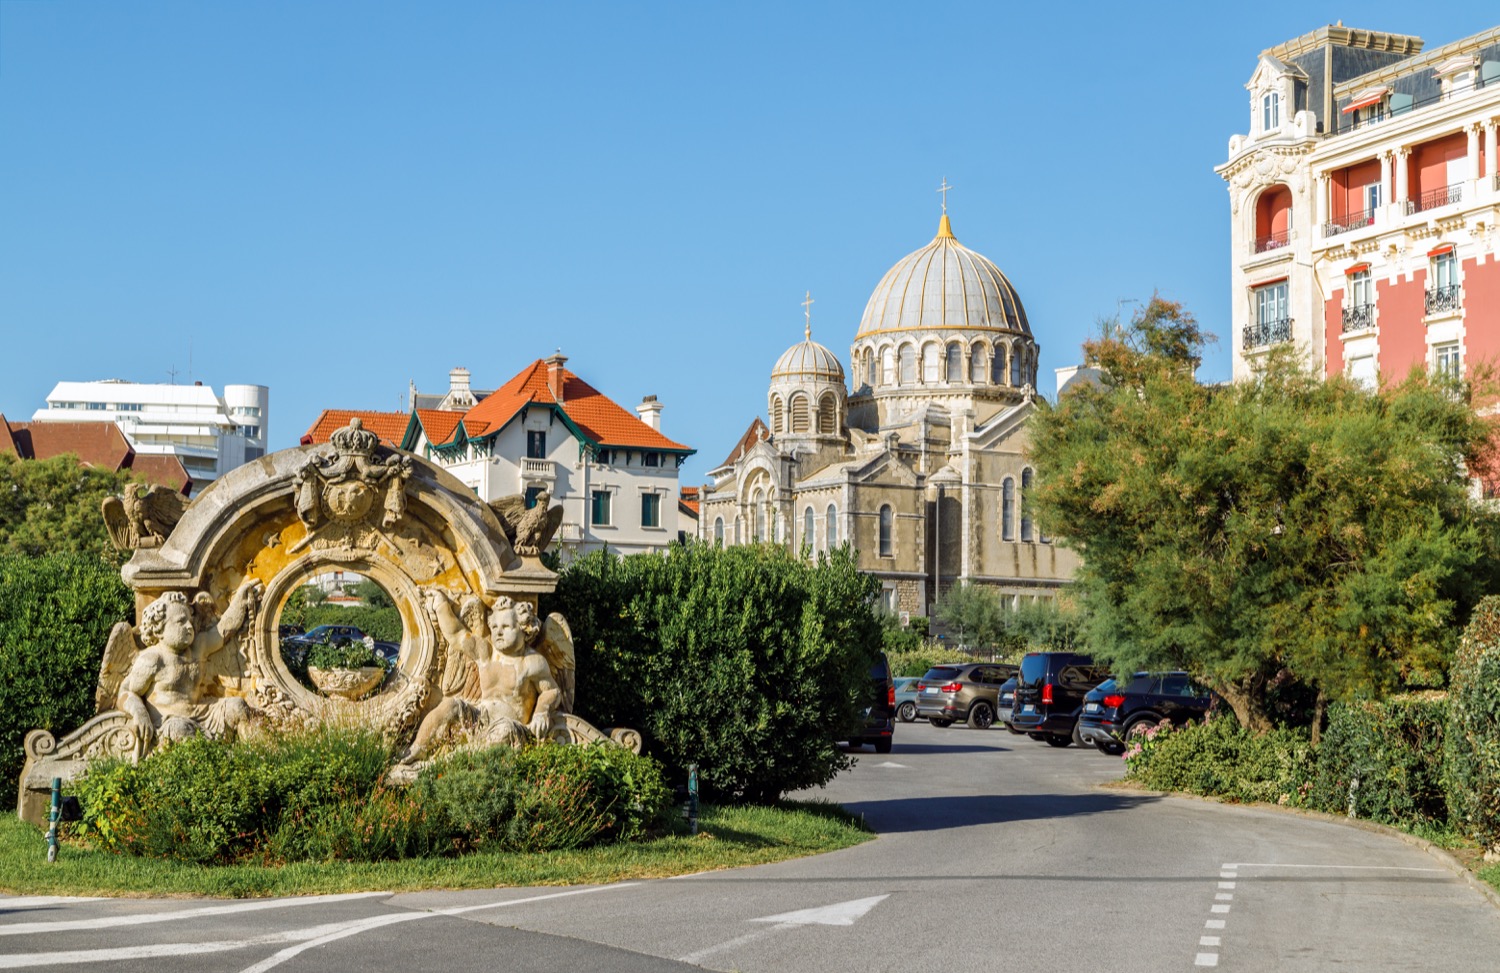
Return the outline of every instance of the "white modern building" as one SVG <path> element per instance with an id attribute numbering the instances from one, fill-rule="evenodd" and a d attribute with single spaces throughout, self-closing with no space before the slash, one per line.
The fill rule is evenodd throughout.
<path id="1" fill-rule="evenodd" d="M 47 397 L 47 406 L 33 414 L 32 422 L 67 421 L 115 422 L 139 455 L 174 455 L 193 478 L 195 496 L 221 475 L 265 454 L 268 440 L 269 388 L 261 385 L 226 385 L 222 397 L 206 385 L 144 384 L 114 379 L 90 382 L 60 382 Z"/>

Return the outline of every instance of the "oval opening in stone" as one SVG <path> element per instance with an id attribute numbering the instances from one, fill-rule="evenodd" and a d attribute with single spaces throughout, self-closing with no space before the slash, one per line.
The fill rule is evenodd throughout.
<path id="1" fill-rule="evenodd" d="M 309 691 L 355 700 L 377 692 L 398 663 L 405 632 L 400 612 L 385 587 L 363 574 L 345 569 L 328 568 L 310 576 L 295 588 L 278 610 L 277 629 L 282 662 L 293 677 Z"/>

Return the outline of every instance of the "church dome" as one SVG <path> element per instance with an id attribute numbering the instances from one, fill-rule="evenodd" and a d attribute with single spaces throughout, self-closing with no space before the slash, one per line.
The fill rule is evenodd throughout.
<path id="1" fill-rule="evenodd" d="M 827 348 L 811 339 L 809 329 L 804 341 L 791 347 L 778 359 L 771 373 L 772 380 L 820 381 L 843 384 L 845 378 L 844 368 L 838 358 Z"/>
<path id="2" fill-rule="evenodd" d="M 885 274 L 868 301 L 856 338 L 880 332 L 962 329 L 1009 332 L 1030 336 L 1029 324 L 1018 294 L 1000 269 L 987 258 L 961 245 L 953 235 L 946 212 L 941 218 L 938 233 L 928 245 L 904 257 Z"/>

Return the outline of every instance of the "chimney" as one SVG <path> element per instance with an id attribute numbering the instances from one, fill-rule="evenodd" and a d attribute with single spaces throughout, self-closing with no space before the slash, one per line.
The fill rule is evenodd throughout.
<path id="1" fill-rule="evenodd" d="M 548 386 L 551 393 L 558 405 L 564 405 L 564 388 L 565 378 L 563 366 L 568 359 L 559 350 L 545 361 L 548 370 L 547 374 Z"/>
<path id="2" fill-rule="evenodd" d="M 636 410 L 642 421 L 658 432 L 661 430 L 661 414 L 663 407 L 655 395 L 646 395 Z"/>
<path id="3" fill-rule="evenodd" d="M 460 394 L 467 396 L 470 392 L 470 372 L 464 367 L 454 367 L 449 374 L 450 382 L 449 395 L 454 396 Z"/>

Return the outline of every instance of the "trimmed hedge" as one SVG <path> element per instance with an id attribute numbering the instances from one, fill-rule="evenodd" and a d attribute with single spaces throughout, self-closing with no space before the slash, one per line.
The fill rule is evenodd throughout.
<path id="1" fill-rule="evenodd" d="M 942 664 L 963 664 L 978 661 L 979 657 L 963 651 L 932 645 L 919 648 L 914 650 L 888 653 L 893 677 L 921 677 L 932 667 Z"/>
<path id="2" fill-rule="evenodd" d="M 332 605 L 296 605 L 288 603 L 283 609 L 279 618 L 279 624 L 297 624 L 308 630 L 323 624 L 352 625 L 377 640 L 401 643 L 403 636 L 403 626 L 399 611 L 394 607 L 346 606 Z"/>
<path id="3" fill-rule="evenodd" d="M 1149 788 L 1223 797 L 1231 800 L 1289 803 L 1310 773 L 1311 747 L 1305 732 L 1281 728 L 1257 737 L 1231 717 L 1222 716 L 1176 729 L 1164 723 L 1126 750 L 1127 777 Z"/>
<path id="4" fill-rule="evenodd" d="M 1445 772 L 1448 810 L 1453 825 L 1469 837 L 1488 847 L 1500 846 L 1500 598 L 1491 595 L 1476 607 L 1451 667 L 1450 719 L 1447 737 Z"/>
<path id="5" fill-rule="evenodd" d="M 1356 816 L 1406 827 L 1444 822 L 1447 816 L 1442 767 L 1449 705 L 1441 692 L 1397 696 L 1385 701 L 1335 705 L 1329 708 L 1328 724 L 1316 754 L 1316 765 L 1305 800 L 1305 805 L 1336 813 L 1347 813 L 1352 799 Z M 1351 792 L 1351 783 L 1357 779 L 1359 786 Z"/>
<path id="6" fill-rule="evenodd" d="M 108 634 L 114 623 L 133 620 L 134 599 L 115 568 L 92 554 L 57 554 L 38 557 L 0 554 L 0 778 L 6 807 L 13 806 L 16 782 L 25 761 L 22 746 L 25 734 L 34 728 L 48 729 L 59 735 L 71 731 L 93 716 L 99 669 Z"/>

